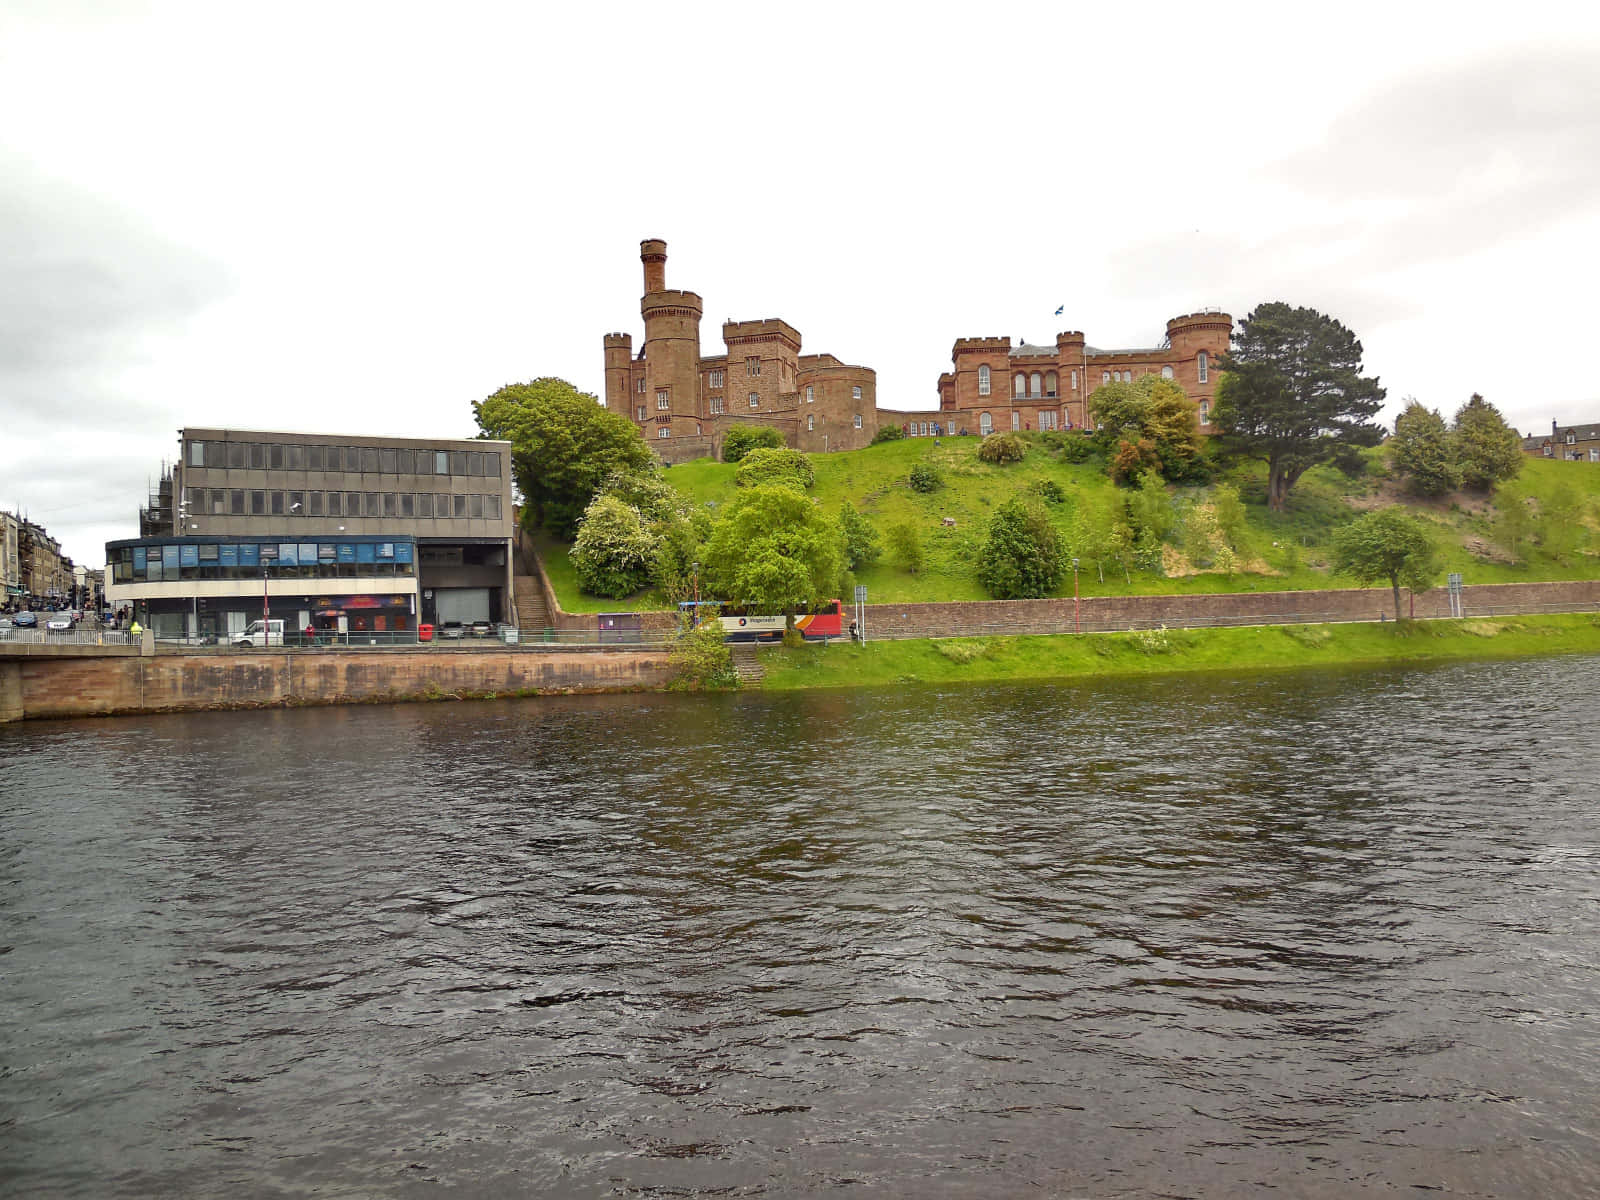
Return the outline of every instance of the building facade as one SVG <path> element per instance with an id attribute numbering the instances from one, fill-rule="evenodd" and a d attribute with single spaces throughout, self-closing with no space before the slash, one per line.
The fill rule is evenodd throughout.
<path id="1" fill-rule="evenodd" d="M 20 606 L 23 595 L 20 554 L 21 521 L 13 514 L 0 511 L 0 611 L 9 611 Z"/>
<path id="2" fill-rule="evenodd" d="M 510 442 L 416 439 L 198 429 L 181 430 L 179 456 L 140 514 L 140 538 L 108 542 L 104 595 L 112 608 L 128 608 L 160 637 L 228 638 L 266 614 L 285 621 L 285 629 L 351 633 L 395 633 L 452 620 L 513 622 Z"/>
<path id="3" fill-rule="evenodd" d="M 1080 331 L 1058 333 L 1053 346 L 1019 343 L 1000 337 L 958 338 L 952 349 L 953 370 L 938 376 L 938 408 L 902 413 L 880 413 L 880 422 L 900 422 L 909 435 L 964 434 L 986 435 L 990 432 L 1093 428 L 1088 399 L 1096 388 L 1115 381 L 1130 382 L 1149 374 L 1175 381 L 1198 406 L 1202 428 L 1208 426 L 1220 362 L 1230 345 L 1233 318 L 1227 313 L 1210 310 L 1169 319 L 1164 344 L 1148 348 L 1104 349 L 1089 345 Z"/>
<path id="4" fill-rule="evenodd" d="M 1590 424 L 1561 427 L 1553 419 L 1551 433 L 1547 435 L 1530 435 L 1521 442 L 1524 453 L 1539 457 L 1600 463 L 1600 424 Z"/>
<path id="5" fill-rule="evenodd" d="M 605 402 L 608 409 L 631 420 L 664 462 L 718 455 L 726 430 L 741 425 L 763 425 L 779 429 L 789 446 L 806 451 L 844 450 L 867 446 L 877 429 L 876 374 L 869 368 L 847 364 L 829 354 L 802 355 L 800 332 L 780 318 L 727 322 L 721 327 L 725 354 L 702 358 L 699 332 L 704 303 L 698 294 L 666 288 L 666 242 L 652 238 L 642 242 L 644 342 L 635 356 L 631 334 L 611 332 L 604 337 Z"/>

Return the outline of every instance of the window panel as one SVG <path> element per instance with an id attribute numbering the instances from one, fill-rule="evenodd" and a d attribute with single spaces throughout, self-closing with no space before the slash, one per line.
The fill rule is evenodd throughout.
<path id="1" fill-rule="evenodd" d="M 501 498 L 498 494 L 485 496 L 485 515 L 489 520 L 497 521 L 501 519 Z"/>
<path id="2" fill-rule="evenodd" d="M 430 520 L 433 516 L 433 495 L 429 493 L 420 493 L 415 496 L 416 504 L 416 517 Z"/>
<path id="3" fill-rule="evenodd" d="M 466 495 L 462 494 L 457 494 L 452 497 L 452 514 L 454 518 L 463 519 L 467 519 L 468 509 L 468 499 Z"/>
<path id="4" fill-rule="evenodd" d="M 377 447 L 359 447 L 360 470 L 364 473 L 377 473 L 379 469 L 379 456 Z"/>
<path id="5" fill-rule="evenodd" d="M 241 469 L 245 468 L 248 456 L 247 449 L 247 444 L 240 442 L 231 442 L 227 444 L 226 461 L 229 469 Z"/>
<path id="6" fill-rule="evenodd" d="M 306 446 L 299 444 L 286 446 L 286 464 L 288 470 L 306 470 Z"/>
<path id="7" fill-rule="evenodd" d="M 378 452 L 379 458 L 379 472 L 385 474 L 394 474 L 398 472 L 398 452 L 393 448 L 380 448 Z"/>
<path id="8" fill-rule="evenodd" d="M 474 494 L 469 497 L 469 517 L 473 519 L 482 519 L 484 514 L 483 497 L 481 494 Z"/>

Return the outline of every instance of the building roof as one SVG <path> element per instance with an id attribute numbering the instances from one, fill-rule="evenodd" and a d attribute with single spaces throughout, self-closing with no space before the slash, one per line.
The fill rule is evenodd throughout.
<path id="1" fill-rule="evenodd" d="M 1053 346 L 1042 346 L 1023 342 L 1010 350 L 1010 357 L 1045 356 L 1053 358 L 1057 355 L 1057 348 Z"/>

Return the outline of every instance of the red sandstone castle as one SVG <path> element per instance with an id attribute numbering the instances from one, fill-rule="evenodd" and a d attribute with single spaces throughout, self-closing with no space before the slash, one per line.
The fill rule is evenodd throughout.
<path id="1" fill-rule="evenodd" d="M 644 344 L 635 357 L 630 334 L 605 335 L 605 406 L 630 418 L 667 463 L 717 455 L 727 430 L 742 423 L 776 427 L 790 446 L 807 451 L 848 450 L 867 445 L 881 424 L 899 425 L 913 436 L 1088 427 L 1087 398 L 1101 384 L 1155 374 L 1176 381 L 1199 406 L 1202 424 L 1209 418 L 1218 362 L 1230 344 L 1231 315 L 1211 310 L 1170 319 L 1164 344 L 1154 348 L 1106 350 L 1086 345 L 1082 332 L 1058 333 L 1054 347 L 1022 343 L 1013 348 L 1010 338 L 958 338 L 952 352 L 954 370 L 938 377 L 938 408 L 912 412 L 877 408 L 875 371 L 847 364 L 828 354 L 800 355 L 801 333 L 779 318 L 724 323 L 725 354 L 702 358 L 698 333 L 704 304 L 698 294 L 665 287 L 666 243 L 652 238 L 642 242 Z"/>

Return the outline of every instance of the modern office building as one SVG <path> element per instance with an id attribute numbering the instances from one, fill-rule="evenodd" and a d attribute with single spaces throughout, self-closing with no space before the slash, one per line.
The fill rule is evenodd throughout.
<path id="1" fill-rule="evenodd" d="M 503 441 L 392 438 L 184 428 L 177 462 L 163 473 L 140 517 L 140 537 L 107 543 L 106 602 L 114 608 L 127 607 L 160 637 L 229 638 L 266 614 L 293 630 L 390 633 L 448 621 L 513 622 L 511 444 Z"/>

